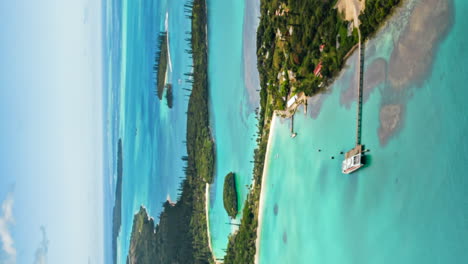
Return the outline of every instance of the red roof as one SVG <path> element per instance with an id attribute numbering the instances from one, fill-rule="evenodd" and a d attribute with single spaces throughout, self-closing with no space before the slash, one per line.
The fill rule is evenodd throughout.
<path id="1" fill-rule="evenodd" d="M 314 75 L 317 76 L 320 74 L 322 67 L 322 63 L 321 60 L 314 70 Z"/>

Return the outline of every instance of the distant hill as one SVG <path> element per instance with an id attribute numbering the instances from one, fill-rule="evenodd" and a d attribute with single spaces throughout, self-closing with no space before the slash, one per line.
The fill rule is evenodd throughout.
<path id="1" fill-rule="evenodd" d="M 114 263 L 117 263 L 117 238 L 119 234 L 121 227 L 121 216 L 122 188 L 123 166 L 123 158 L 122 141 L 123 140 L 119 139 L 118 146 L 118 150 L 117 173 L 117 180 L 116 187 L 115 202 L 113 210 L 113 217 L 112 240 L 112 249 L 113 259 Z"/>

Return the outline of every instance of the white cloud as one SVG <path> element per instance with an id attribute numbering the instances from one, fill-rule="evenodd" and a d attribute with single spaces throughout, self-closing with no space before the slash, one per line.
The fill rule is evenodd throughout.
<path id="1" fill-rule="evenodd" d="M 49 241 L 47 238 L 47 236 L 46 231 L 44 226 L 41 226 L 42 238 L 42 242 L 41 240 L 40 244 L 35 253 L 34 264 L 47 264 L 47 258 Z"/>
<path id="2" fill-rule="evenodd" d="M 14 200 L 11 194 L 9 194 L 2 204 L 2 214 L 0 217 L 0 239 L 2 247 L 4 253 L 7 257 L 7 261 L 14 263 L 16 260 L 16 250 L 14 246 L 14 242 L 9 229 L 10 225 L 14 223 L 13 210 Z"/>

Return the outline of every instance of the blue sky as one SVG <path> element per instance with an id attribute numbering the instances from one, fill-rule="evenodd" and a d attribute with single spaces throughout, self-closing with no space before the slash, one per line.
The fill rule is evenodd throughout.
<path id="1" fill-rule="evenodd" d="M 0 264 L 21 263 L 103 263 L 102 129 L 101 34 L 101 2 L 97 0 L 11 0 L 0 2 L 0 224 Z"/>

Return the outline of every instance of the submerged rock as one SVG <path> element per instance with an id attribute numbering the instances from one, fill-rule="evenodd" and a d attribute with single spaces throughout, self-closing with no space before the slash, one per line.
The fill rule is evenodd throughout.
<path id="1" fill-rule="evenodd" d="M 410 83 L 416 82 L 425 76 L 432 65 L 433 53 L 439 42 L 446 34 L 452 21 L 451 8 L 451 1 L 443 0 L 423 0 L 415 5 L 413 12 L 407 25 L 403 33 L 396 44 L 390 59 L 389 68 L 389 81 L 394 88 L 399 89 L 406 87 Z"/>
<path id="2" fill-rule="evenodd" d="M 402 109 L 402 105 L 398 104 L 388 104 L 390 105 L 385 105 L 381 108 L 379 118 L 380 116 L 379 138 L 381 145 L 385 145 L 390 137 L 396 132 L 397 128 L 399 128 L 401 121 Z"/>

